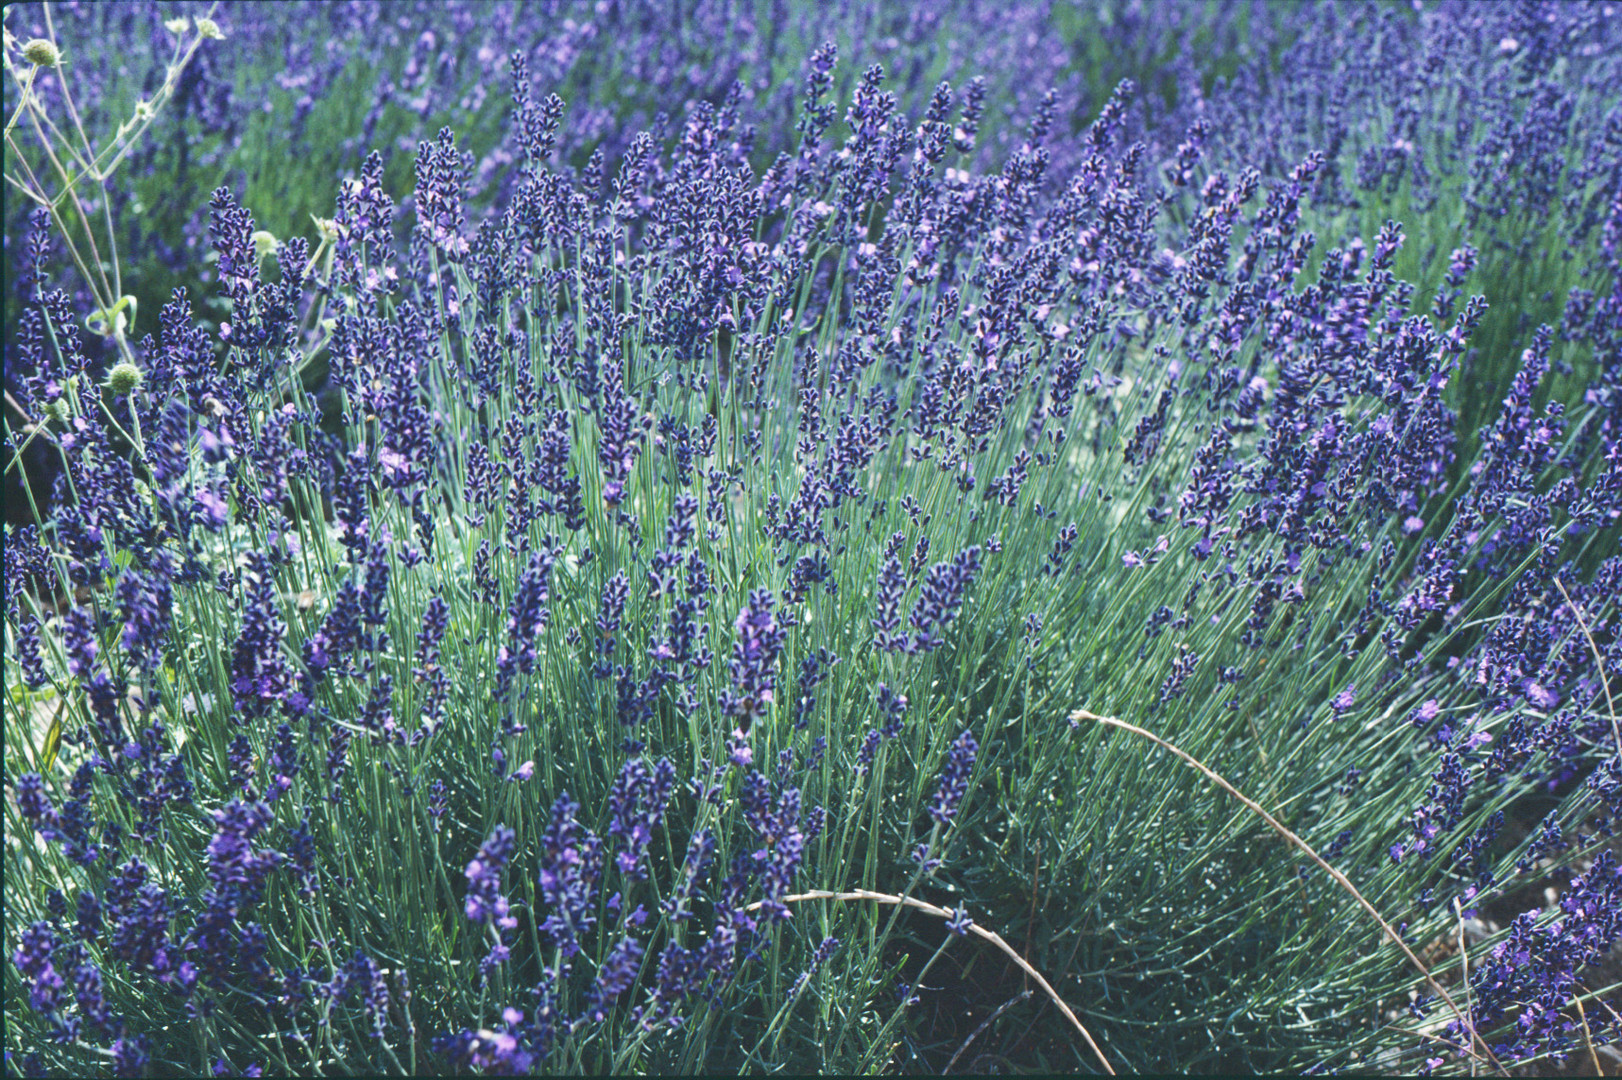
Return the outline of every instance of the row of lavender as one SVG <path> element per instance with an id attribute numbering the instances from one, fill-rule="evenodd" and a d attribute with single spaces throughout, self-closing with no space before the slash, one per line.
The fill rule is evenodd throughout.
<path id="1" fill-rule="evenodd" d="M 239 3 L 216 15 L 231 34 L 231 47 L 205 49 L 181 72 L 172 107 L 131 151 L 120 182 L 107 192 L 139 296 L 138 332 L 156 331 L 156 313 L 174 289 L 207 282 L 207 200 L 213 188 L 226 183 L 258 211 L 259 225 L 281 236 L 309 231 L 309 215 L 329 216 L 333 177 L 354 174 L 371 148 L 393 150 L 384 164 L 390 189 L 409 190 L 411 156 L 420 137 L 451 124 L 476 160 L 468 197 L 479 209 L 510 194 L 514 148 L 507 137 L 509 53 L 522 48 L 535 81 L 571 102 L 560 136 L 560 160 L 584 167 L 594 150 L 617 162 L 637 132 L 678 123 L 690 101 L 720 102 L 738 82 L 736 106 L 752 131 L 752 160 L 760 168 L 795 141 L 796 77 L 815 43 L 836 41 L 848 68 L 835 93 L 848 99 L 850 74 L 878 61 L 895 73 L 904 108 L 921 109 L 938 80 L 984 78 L 990 123 L 976 154 L 983 163 L 1013 148 L 1015 128 L 998 121 L 1027 113 L 1047 87 L 1057 87 L 1074 131 L 1120 78 L 1152 70 L 1163 56 L 1177 61 L 1160 75 L 1168 95 L 1188 94 L 1206 73 L 1192 66 L 1194 35 L 1217 56 L 1251 49 L 1238 8 L 1211 18 L 1190 7 L 1159 5 L 1124 8 L 1109 25 L 1044 4 L 1016 8 L 986 3 L 815 5 L 730 0 L 686 5 L 578 2 L 526 5 L 495 1 L 410 3 L 353 2 L 317 4 Z M 68 41 L 97 43 L 68 55 L 86 126 L 109 132 L 164 79 L 171 18 L 207 14 L 204 0 L 111 6 L 71 1 L 50 6 Z M 20 41 L 47 34 L 46 18 L 37 3 L 8 8 L 8 30 Z M 1180 138 L 1152 97 L 1134 103 L 1146 122 Z M 8 200 L 8 244 L 24 234 L 27 200 Z M 59 88 L 47 74 L 36 88 L 60 109 Z M 202 295 L 203 315 L 218 316 L 212 296 Z M 9 316 L 20 313 L 20 298 L 7 296 Z"/>
<path id="2" fill-rule="evenodd" d="M 1118 1064 L 1144 1068 L 1346 1066 L 1377 1052 L 1464 1064 L 1468 1022 L 1421 998 L 1389 1021 L 1416 978 L 1337 890 L 1178 765 L 1068 719 L 1077 706 L 1149 725 L 1279 811 L 1419 945 L 1565 871 L 1558 914 L 1529 912 L 1469 956 L 1470 1018 L 1501 1061 L 1617 1038 L 1586 974 L 1622 930 L 1622 871 L 1602 848 L 1622 807 L 1622 750 L 1605 673 L 1617 669 L 1622 196 L 1614 18 L 1597 7 L 1515 7 L 1400 14 L 1330 8 L 1249 13 L 1258 58 L 1209 87 L 1189 62 L 1201 26 L 1188 12 L 1133 37 L 1168 44 L 1169 117 L 1124 85 L 1073 135 L 1062 84 L 981 146 L 988 84 L 941 85 L 909 113 L 875 66 L 834 105 L 835 49 L 810 56 L 793 123 L 751 130 L 746 85 L 575 169 L 559 164 L 566 105 L 538 94 L 517 54 L 509 167 L 489 174 L 496 209 L 475 229 L 464 218 L 479 173 L 447 131 L 418 145 L 410 216 L 398 215 L 378 153 L 345 185 L 318 242 L 263 243 L 230 190 L 215 194 L 208 226 L 225 317 L 206 328 L 178 295 L 130 362 L 96 373 L 41 227 L 28 237 L 14 444 L 33 438 L 65 465 L 47 523 L 7 534 L 8 683 L 7 992 L 35 1014 L 8 1029 L 8 1061 L 72 1071 L 105 1056 L 120 1070 L 861 1068 L 920 1043 L 918 941 L 945 949 L 975 921 L 1018 933 Z M 899 924 L 886 912 L 793 896 L 853 887 L 926 897 L 958 911 L 949 928 Z M 298 376 L 313 362 L 331 370 L 328 416 Z M 1009 35 L 1012 44 L 1040 83 L 1055 55 Z M 67 734 L 40 751 L 41 714 Z"/>

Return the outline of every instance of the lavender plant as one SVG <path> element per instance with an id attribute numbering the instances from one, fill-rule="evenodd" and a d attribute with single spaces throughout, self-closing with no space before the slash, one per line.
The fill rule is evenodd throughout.
<path id="1" fill-rule="evenodd" d="M 515 55 L 505 167 L 484 176 L 449 128 L 416 143 L 408 214 L 399 156 L 371 151 L 310 242 L 259 243 L 252 205 L 222 186 L 207 209 L 219 320 L 177 291 L 123 370 L 95 371 L 39 217 L 25 240 L 14 395 L 62 469 L 49 511 L 6 534 L 6 968 L 8 1069 L 68 1072 L 670 1071 L 944 1065 L 921 1008 L 977 925 L 1017 938 L 1117 1069 L 1456 1068 L 1561 1055 L 1622 1036 L 1595 966 L 1622 932 L 1622 870 L 1605 847 L 1622 809 L 1622 743 L 1614 708 L 1622 510 L 1614 151 L 1615 19 L 1598 8 L 1455 9 L 1358 21 L 1329 8 L 1122 16 L 1159 103 L 1124 82 L 1073 127 L 1074 84 L 1009 93 L 868 65 L 844 75 L 832 42 L 807 57 L 796 85 L 774 70 L 568 164 L 572 105 L 536 91 L 526 55 Z M 1260 78 L 1349 36 L 1392 47 L 1412 72 L 1489 79 L 1506 56 L 1534 71 L 1516 117 L 1576 85 L 1572 116 L 1507 173 L 1558 192 L 1556 203 L 1446 173 L 1487 123 L 1463 91 L 1393 122 L 1371 83 L 1237 122 L 1275 92 Z M 1132 720 L 1210 765 L 1324 855 L 1418 949 L 1556 874 L 1560 911 L 1531 910 L 1435 969 L 1471 1003 L 1462 1019 L 1433 1002 L 1401 953 L 1328 876 L 1174 758 L 1072 718 L 1077 709 Z M 1318 138 L 1331 111 L 1349 143 L 1426 139 L 1427 168 L 1482 209 L 1460 234 L 1447 196 L 1375 203 L 1383 180 Z M 1560 236 L 1571 282 L 1559 326 L 1506 322 L 1470 286 Z M 1231 85 L 1209 85 L 1187 55 L 1198 41 L 1244 34 Z M 743 103 L 752 91 L 796 103 L 765 161 Z M 1065 1067 L 1100 1064 L 1063 1026 Z M 331 372 L 325 403 L 302 377 L 316 363 Z M 1508 20 L 1517 47 L 1481 47 Z"/>
<path id="2" fill-rule="evenodd" d="M 317 245 L 334 175 L 356 175 L 369 148 L 394 147 L 384 166 L 390 190 L 410 189 L 412 151 L 421 135 L 452 124 L 476 164 L 466 197 L 474 209 L 508 197 L 515 147 L 502 136 L 510 107 L 508 55 L 519 49 L 525 76 L 572 101 L 560 132 L 560 162 L 576 169 L 620 157 L 638 130 L 666 131 L 692 101 L 707 100 L 738 112 L 752 162 L 762 170 L 797 140 L 794 74 L 807 60 L 803 43 L 834 39 L 863 67 L 878 59 L 905 73 L 904 101 L 920 105 L 942 77 L 985 78 L 966 130 L 988 126 L 977 146 L 978 159 L 1008 148 L 1000 114 L 1006 96 L 1021 110 L 1028 87 L 1013 75 L 1021 72 L 1036 85 L 1078 88 L 1077 115 L 1115 84 L 1121 62 L 1108 47 L 1079 62 L 1073 46 L 1100 29 L 1135 38 L 1138 23 L 1066 25 L 1044 6 L 1010 15 L 1004 5 L 805 7 L 790 11 L 780 4 L 705 4 L 687 9 L 586 3 L 548 7 L 479 3 L 235 4 L 227 13 L 181 0 L 165 10 L 133 4 L 16 4 L 7 8 L 19 45 L 30 35 L 98 43 L 72 54 L 73 126 L 92 143 L 120 142 L 123 182 L 85 206 L 105 219 L 112 275 L 128 260 L 128 292 L 103 303 L 70 289 L 79 305 L 119 313 L 101 318 L 113 330 L 121 317 L 131 340 L 159 331 L 158 314 L 176 288 L 187 288 L 211 329 L 225 318 L 224 298 L 214 296 L 207 205 L 213 189 L 228 184 L 256 213 L 266 245 L 301 234 Z M 229 50 L 203 50 L 184 64 L 163 66 L 175 25 L 218 14 L 235 45 Z M 48 501 L 52 475 L 48 458 L 30 462 L 28 494 L 18 471 L 7 473 L 11 505 Z M 84 344 L 97 377 L 121 359 L 113 341 L 92 337 Z M 301 375 L 316 395 L 334 393 L 324 361 L 315 357 Z M 147 101 L 140 140 L 129 140 L 123 104 Z M 47 77 L 41 100 L 69 127 L 62 90 Z M 27 205 L 8 202 L 7 236 L 25 233 Z M 840 109 L 852 90 L 849 65 L 828 90 Z M 8 322 L 22 317 L 22 296 L 8 292 Z M 1192 20 L 1180 13 L 1170 23 L 1185 35 Z"/>
<path id="3" fill-rule="evenodd" d="M 1107 49 L 1078 64 L 1069 47 L 1097 26 L 1062 26 L 1045 6 L 1013 13 L 989 4 L 820 6 L 701 4 L 687 10 L 654 5 L 571 3 L 547 8 L 505 3 L 236 4 L 224 13 L 187 0 L 166 8 L 72 3 L 11 5 L 17 39 L 50 34 L 48 10 L 70 38 L 100 43 L 72 60 L 83 124 L 94 136 L 119 124 L 118 106 L 164 80 L 169 20 L 215 14 L 237 45 L 201 54 L 177 76 L 170 113 L 155 114 L 146 141 L 129 149 L 128 184 L 109 193 L 119 205 L 120 247 L 140 269 L 134 328 L 156 331 L 156 314 L 176 286 L 196 291 L 212 277 L 207 264 L 207 195 L 224 182 L 258 210 L 259 225 L 276 237 L 312 235 L 310 217 L 328 215 L 332 176 L 356 171 L 374 145 L 405 149 L 385 164 L 390 187 L 409 189 L 411 150 L 420 136 L 450 123 L 477 162 L 467 195 L 478 208 L 506 194 L 514 147 L 503 142 L 512 50 L 522 50 L 528 75 L 572 102 L 559 137 L 566 161 L 579 169 L 597 148 L 616 161 L 637 131 L 678 119 L 691 100 L 722 101 L 735 81 L 744 82 L 732 105 L 753 129 L 751 158 L 761 169 L 794 144 L 795 74 L 807 61 L 806 44 L 834 40 L 852 61 L 830 90 L 840 104 L 851 91 L 851 73 L 879 60 L 904 74 L 903 99 L 921 106 L 940 78 L 987 78 L 985 148 L 1004 147 L 998 119 L 1007 95 L 1026 106 L 1015 72 L 1039 74 L 1042 85 L 1074 84 L 1088 94 L 1106 93 L 1125 70 Z M 21 234 L 25 207 L 8 217 L 13 234 Z M 1133 35 L 1137 27 L 1123 24 L 1117 36 Z"/>

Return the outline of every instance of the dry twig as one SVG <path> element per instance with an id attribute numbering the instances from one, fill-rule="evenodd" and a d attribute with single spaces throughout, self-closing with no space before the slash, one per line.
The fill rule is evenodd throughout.
<path id="1" fill-rule="evenodd" d="M 1622 729 L 1619 725 L 1615 704 L 1611 694 L 1603 655 L 1598 647 L 1581 610 L 1572 600 L 1564 585 L 1559 579 L 1555 577 L 1554 582 L 1574 614 L 1596 661 L 1603 691 L 1606 698 L 1613 734 L 1619 754 L 1622 754 Z"/>
<path id="2" fill-rule="evenodd" d="M 1324 860 L 1303 840 L 1213 770 L 1174 745 L 1144 729 L 1112 717 L 1105 717 L 1083 709 L 1071 712 L 1071 719 L 1087 719 L 1123 729 L 1150 740 L 1188 763 L 1243 803 L 1282 837 L 1300 849 L 1355 899 L 1364 910 L 1379 923 L 1382 929 L 1421 974 L 1430 988 L 1447 1004 L 1481 1050 L 1484 1057 L 1502 1074 L 1508 1076 L 1508 1072 L 1464 1013 L 1397 932 L 1362 895 L 1348 879 Z"/>
<path id="3" fill-rule="evenodd" d="M 970 932 L 994 944 L 1016 963 L 1028 975 L 1037 982 L 1080 1033 L 1106 1072 L 1111 1075 L 1117 1075 L 1088 1031 L 1047 980 L 1021 957 L 1001 936 L 972 922 L 968 928 Z M 863 890 L 853 890 L 840 892 L 815 890 L 809 892 L 782 897 L 780 902 L 789 903 L 818 899 L 839 901 L 870 900 L 880 903 L 908 906 L 942 918 L 951 918 L 953 912 L 914 898 Z M 758 901 L 745 909 L 752 912 L 762 906 L 763 901 Z"/>

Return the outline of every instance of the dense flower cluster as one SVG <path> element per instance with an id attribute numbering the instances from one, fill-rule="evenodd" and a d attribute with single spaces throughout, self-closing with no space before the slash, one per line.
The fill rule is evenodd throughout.
<path id="1" fill-rule="evenodd" d="M 1622 878 L 1600 846 L 1622 823 L 1622 755 L 1611 707 L 1622 662 L 1622 299 L 1622 18 L 1598 4 L 1243 9 L 1128 4 L 1097 32 L 1104 78 L 1076 70 L 1077 21 L 1039 5 L 807 5 L 799 31 L 857 40 L 854 64 L 829 43 L 801 57 L 747 16 L 721 59 L 698 43 L 727 12 L 589 5 L 545 17 L 505 4 L 402 9 L 357 2 L 320 8 L 324 33 L 288 44 L 279 87 L 301 142 L 346 65 L 380 69 L 316 238 L 268 242 L 234 176 L 158 258 L 208 268 L 211 297 L 176 289 L 115 364 L 38 215 L 7 250 L 21 261 L 5 428 L 14 457 L 51 460 L 27 519 L 6 533 L 7 761 L 8 825 L 8 998 L 30 1006 L 6 1039 L 66 1071 L 107 1055 L 118 1070 L 235 1068 L 269 1052 L 281 1072 L 320 1071 L 341 1051 L 360 1069 L 591 1070 L 763 1066 L 812 991 L 841 996 L 821 1017 L 896 1008 L 871 974 L 887 947 L 852 908 L 804 904 L 795 892 L 939 884 L 967 859 L 947 938 L 1057 895 L 1087 906 L 1052 925 L 1114 927 L 1070 986 L 1130 973 L 1166 1039 L 1120 1050 L 1146 1069 L 1210 1060 L 1198 1011 L 1279 1024 L 1237 1068 L 1337 1063 L 1297 1021 L 1306 1000 L 1342 1021 L 1402 991 L 1400 957 L 1327 942 L 1317 921 L 1257 936 L 1255 904 L 1339 899 L 1284 852 L 1235 841 L 1232 805 L 1064 719 L 1078 705 L 1143 721 L 1290 809 L 1291 823 L 1418 934 L 1442 934 L 1563 869 L 1557 912 L 1516 912 L 1469 956 L 1474 1022 L 1504 1060 L 1570 1051 L 1585 972 L 1622 937 Z M 1425 1000 L 1408 1026 L 1356 1034 L 1358 1053 L 1471 1041 Z M 222 72 L 200 65 L 184 100 L 209 132 L 248 123 Z M 499 135 L 426 123 L 451 103 L 472 117 L 510 76 L 513 108 Z M 846 1035 L 804 1029 L 784 1054 L 845 1054 Z M 239 8 L 244 43 L 282 40 L 263 11 Z M 1250 990 L 1224 974 L 1239 961 L 1279 967 Z M 1622 1020 L 1588 1009 L 1587 1039 L 1622 1038 Z M 41 101 L 65 106 L 60 68 L 39 68 Z M 413 143 L 379 137 L 402 109 L 421 126 Z M 869 1060 L 786 1056 L 770 1066 L 853 1067 Z M 1023 846 L 1058 880 L 1030 888 Z M 1227 50 L 1226 78 L 1201 65 L 1213 41 Z M 90 54 L 84 77 L 114 79 L 115 64 Z M 140 13 L 119 34 L 170 32 Z"/>

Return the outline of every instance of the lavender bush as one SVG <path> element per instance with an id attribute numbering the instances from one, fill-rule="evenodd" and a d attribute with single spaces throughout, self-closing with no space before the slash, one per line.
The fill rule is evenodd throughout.
<path id="1" fill-rule="evenodd" d="M 1622 932 L 1622 739 L 1615 710 L 1622 529 L 1622 17 L 1598 5 L 1028 8 L 1004 23 L 971 4 L 927 16 L 891 6 L 661 13 L 608 4 L 566 19 L 520 7 L 302 6 L 280 26 L 253 7 L 225 10 L 201 80 L 276 39 L 330 56 L 288 64 L 293 132 L 244 111 L 254 83 L 152 144 L 113 228 L 153 228 L 132 193 L 202 146 L 223 174 L 190 250 L 178 216 L 163 257 L 214 295 L 175 290 L 122 359 L 86 328 L 86 304 L 45 214 L 7 223 L 16 319 L 7 365 L 10 473 L 38 454 L 57 470 L 5 538 L 7 1071 L 83 1074 L 943 1069 L 971 1041 L 980 1067 L 1098 1069 L 1069 1023 L 996 979 L 971 978 L 987 926 L 1021 945 L 1120 1070 L 1471 1069 L 1588 1052 L 1622 1038 L 1602 962 Z M 1336 882 L 1176 758 L 1077 713 L 1127 718 L 1205 762 L 1302 836 L 1392 923 L 1467 1011 L 1455 1015 Z M 158 13 L 85 11 L 108 40 L 61 38 L 117 117 L 121 35 L 151 34 Z M 270 132 L 316 148 L 282 194 L 257 185 L 283 158 Z M 924 899 L 951 919 L 826 895 Z M 24 11 L 7 23 L 14 63 L 30 65 Z M 794 21 L 830 43 L 798 56 Z"/>
<path id="2" fill-rule="evenodd" d="M 898 74 L 902 106 L 920 111 L 939 80 L 983 78 L 983 132 L 974 158 L 985 163 L 1014 147 L 1018 128 L 1001 119 L 1028 111 L 1048 86 L 1059 87 L 1071 130 L 1077 130 L 1120 78 L 1155 67 L 1163 56 L 1195 55 L 1176 44 L 1198 30 L 1221 55 L 1246 46 L 1235 12 L 1204 19 L 1183 8 L 1124 13 L 1108 26 L 1068 11 L 963 2 L 920 6 L 703 3 L 688 6 L 582 2 L 540 5 L 488 2 L 273 4 L 242 2 L 224 9 L 194 0 L 179 0 L 169 7 L 68 3 L 50 6 L 64 36 L 100 45 L 70 58 L 83 122 L 93 132 L 113 129 L 126 102 L 149 94 L 166 77 L 172 19 L 213 14 L 231 38 L 231 48 L 205 50 L 179 73 L 172 107 L 155 115 L 120 184 L 108 193 L 141 302 L 133 320 L 141 333 L 157 331 L 157 314 L 176 286 L 195 292 L 213 277 L 207 258 L 207 201 L 214 187 L 228 183 L 273 236 L 312 235 L 310 217 L 329 215 L 333 176 L 356 172 L 371 148 L 386 148 L 385 179 L 392 189 L 409 193 L 413 149 L 422 135 L 453 125 L 463 151 L 476 157 L 466 197 L 478 209 L 511 194 L 513 147 L 504 137 L 511 106 L 509 55 L 521 48 L 532 79 L 571 102 L 559 133 L 559 162 L 582 168 L 599 148 L 608 162 L 622 158 L 636 132 L 678 122 L 689 101 L 721 102 L 740 83 L 733 102 L 752 143 L 748 157 L 761 170 L 796 144 L 797 77 L 807 59 L 806 43 L 834 41 L 847 61 L 834 75 L 829 95 L 842 109 L 864 67 L 882 61 Z M 7 24 L 18 41 L 50 34 L 43 6 L 19 3 Z M 8 208 L 8 236 L 22 235 L 26 205 Z M 38 88 L 58 105 L 59 86 L 46 74 Z M 216 321 L 220 308 L 205 292 L 200 315 Z M 22 299 L 12 296 L 7 311 L 15 319 Z M 1172 78 L 1199 77 L 1192 67 Z"/>

